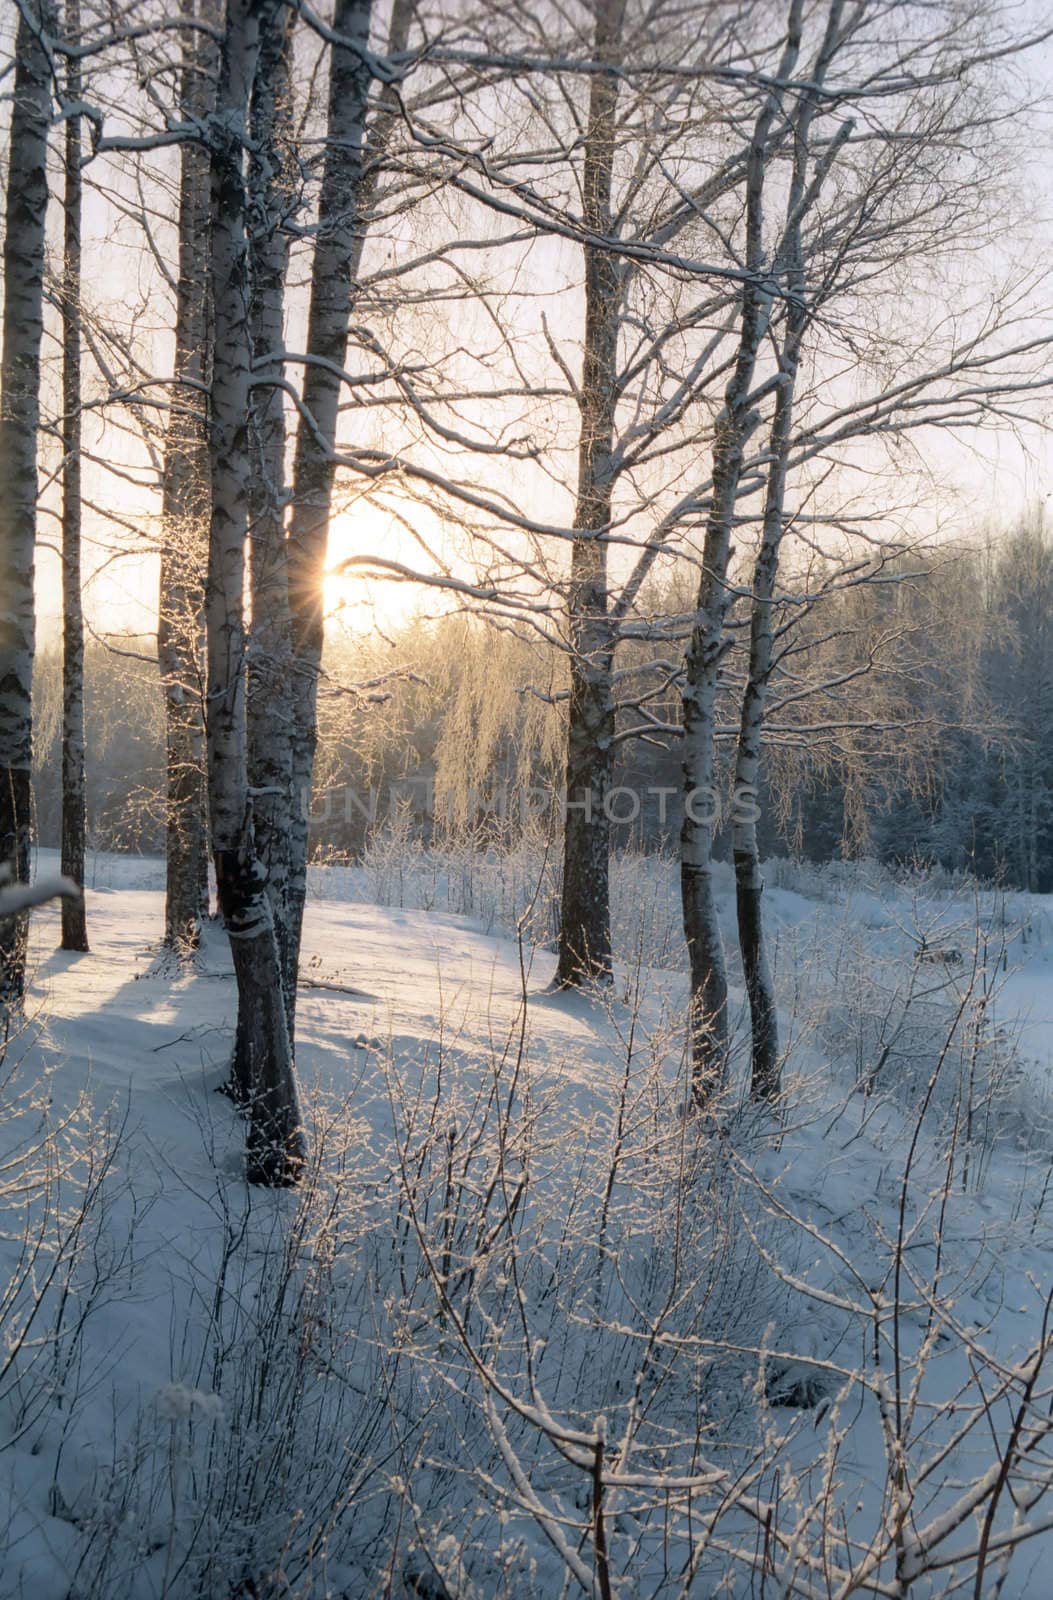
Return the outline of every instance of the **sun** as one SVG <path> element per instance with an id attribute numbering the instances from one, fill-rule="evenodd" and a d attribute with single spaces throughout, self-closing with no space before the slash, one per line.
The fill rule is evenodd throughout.
<path id="1" fill-rule="evenodd" d="M 397 628 L 419 611 L 442 609 L 441 591 L 411 577 L 415 572 L 424 575 L 435 569 L 431 553 L 443 544 L 441 522 L 426 506 L 392 494 L 371 493 L 357 498 L 337 512 L 330 523 L 328 557 L 323 587 L 327 622 L 356 631 Z"/>
<path id="2" fill-rule="evenodd" d="M 379 567 L 359 564 L 373 559 L 412 571 L 421 567 L 421 550 L 398 516 L 378 502 L 362 498 L 333 517 L 329 531 L 328 561 L 323 585 L 327 623 L 356 631 L 397 627 L 411 617 L 422 597 L 422 586 Z"/>

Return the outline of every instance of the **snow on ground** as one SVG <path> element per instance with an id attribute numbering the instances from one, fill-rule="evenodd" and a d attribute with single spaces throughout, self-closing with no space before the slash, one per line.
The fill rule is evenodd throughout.
<path id="1" fill-rule="evenodd" d="M 916 1495 L 900 1541 L 906 1575 L 924 1547 L 974 1547 L 989 1500 L 954 1521 L 953 1508 L 1005 1440 L 1053 1280 L 1045 1107 L 1053 1046 L 1053 918 L 1049 901 L 1001 903 L 856 886 L 810 894 L 775 882 L 769 892 L 785 1030 L 798 1038 L 785 1128 L 734 1105 L 698 1167 L 679 1112 L 683 977 L 673 970 L 623 970 L 609 1002 L 546 994 L 553 958 L 464 916 L 368 904 L 348 869 L 316 877 L 307 922 L 296 1059 L 319 1169 L 303 1195 L 248 1192 L 241 1180 L 241 1125 L 221 1095 L 235 995 L 223 935 L 210 927 L 198 961 L 185 969 L 159 959 L 160 863 L 100 856 L 89 877 L 90 955 L 58 952 L 56 910 L 34 915 L 31 1026 L 10 1045 L 0 1187 L 0 1284 L 9 1281 L 0 1386 L 0 1594 L 53 1600 L 170 1595 L 430 1596 L 485 1600 L 590 1591 L 598 1583 L 591 1467 L 600 1411 L 622 1454 L 607 1494 L 613 1593 L 757 1595 L 765 1559 L 774 1593 L 820 1593 L 817 1560 L 845 1563 L 842 1532 L 862 1548 L 890 1523 L 887 1412 L 916 1407 L 909 1448 Z M 854 1094 L 845 1030 L 871 1048 L 876 996 L 907 969 L 919 934 L 964 958 L 924 974 L 927 1038 L 896 1028 L 896 1044 L 926 1063 L 915 1084 L 879 1082 L 872 1097 Z M 991 1049 L 956 1040 L 921 1137 L 914 1133 L 947 1010 L 964 987 L 978 924 L 999 959 Z M 1013 1561 L 1002 1595 L 1040 1595 L 1053 1545 L 1033 1541 Z M 725 1497 L 702 1484 L 706 1472 L 739 1474 L 747 1489 L 699 1545 L 699 1518 Z M 785 1543 L 767 1555 L 748 1501 L 772 1496 L 775 1467 Z M 992 1516 L 987 1592 L 995 1593 L 997 1540 L 1015 1514 L 1007 1491 Z M 912 1594 L 951 1594 L 965 1561 L 915 1580 Z M 1046 1461 L 1045 1439 L 1025 1405 L 1029 1462 Z M 1053 1514 L 1053 1495 L 1032 1506 L 1016 1486 L 1017 1521 Z M 867 1367 L 873 1336 L 884 1354 L 869 1388 L 849 1379 Z"/>

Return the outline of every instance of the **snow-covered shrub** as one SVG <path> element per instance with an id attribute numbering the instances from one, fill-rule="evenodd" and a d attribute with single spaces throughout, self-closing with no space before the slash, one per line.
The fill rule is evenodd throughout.
<path id="1" fill-rule="evenodd" d="M 977 880 L 964 870 L 948 868 L 937 862 L 915 860 L 899 863 L 886 863 L 871 857 L 835 858 L 819 861 L 797 857 L 773 857 L 766 860 L 764 869 L 767 881 L 774 886 L 801 894 L 811 899 L 833 903 L 841 901 L 854 892 L 889 895 L 906 892 L 916 897 L 960 899 L 975 895 L 979 887 Z"/>
<path id="2" fill-rule="evenodd" d="M 429 1574 L 434 1593 L 529 1597 L 562 1593 L 566 1584 L 602 1594 L 594 1549 L 596 1521 L 609 1495 L 610 1547 L 600 1566 L 616 1591 L 640 1595 L 664 1593 L 671 1546 L 682 1559 L 685 1524 L 722 1474 L 704 1459 L 751 1432 L 753 1357 L 767 1321 L 782 1314 L 788 1297 L 735 1221 L 739 1181 L 717 1126 L 703 1140 L 678 1111 L 685 1092 L 669 1062 L 679 1042 L 668 1018 L 648 1020 L 612 1001 L 625 1051 L 578 1109 L 560 1081 L 577 1077 L 577 1064 L 533 1060 L 525 998 L 521 1031 L 507 1036 L 501 1051 L 483 1061 L 441 1044 L 420 1075 L 418 1062 L 378 1056 L 389 1082 L 399 1178 L 398 1287 L 386 1303 L 394 1343 L 410 1364 L 433 1421 L 426 1459 L 404 1489 L 413 1535 L 400 1567 Z M 779 1222 L 767 1221 L 759 1231 L 775 1253 Z"/>
<path id="3" fill-rule="evenodd" d="M 950 1584 L 1001 1584 L 1053 1480 L 1051 1338 L 1044 1327 L 1009 1361 L 987 1337 L 983 1314 L 993 1273 L 1015 1270 L 998 1250 L 975 1240 L 962 1180 L 969 1136 L 962 1117 L 948 1130 L 939 1109 L 943 1074 L 953 1075 L 954 1020 L 911 1105 L 842 1091 L 826 1077 L 789 1071 L 785 1121 L 730 1103 L 704 1125 L 682 1120 L 668 1034 L 638 1013 L 619 1018 L 630 1049 L 576 1116 L 573 1099 L 536 1083 L 526 1032 L 509 1034 L 503 1054 L 483 1063 L 441 1046 L 420 1077 L 413 1062 L 383 1058 L 394 1116 L 399 1192 L 398 1290 L 386 1300 L 392 1344 L 404 1355 L 429 1422 L 429 1442 L 400 1486 L 411 1536 L 394 1565 L 436 1594 L 533 1598 L 567 1592 L 634 1597 L 772 1593 L 808 1600 L 819 1594 L 948 1594 Z M 969 1252 L 947 1252 L 955 1229 L 970 1231 Z M 1029 1295 L 1022 1274 L 1005 1293 Z"/>
<path id="4" fill-rule="evenodd" d="M 51 1058 L 39 1020 L 5 1013 L 0 1048 L 0 1394 L 0 1573 L 10 1552 L 39 1541 L 41 1528 L 27 1491 L 30 1483 L 42 1489 L 48 1512 L 45 1536 L 61 1546 L 93 1492 L 94 1460 L 77 1447 L 83 1412 L 98 1377 L 86 1363 L 85 1342 L 89 1327 L 113 1319 L 113 1308 L 128 1289 L 130 1256 L 138 1219 L 128 1180 L 119 1172 L 120 1139 L 124 1130 L 121 1116 L 98 1115 L 84 1089 L 68 1098 L 55 1093 L 62 1063 Z"/>
<path id="5" fill-rule="evenodd" d="M 75 1518 L 83 1543 L 78 1565 L 77 1597 L 125 1595 L 129 1572 L 136 1572 L 134 1595 L 310 1595 L 383 1530 L 386 1514 L 385 1412 L 384 1343 L 372 1338 L 368 1312 L 374 1297 L 375 1248 L 370 1242 L 371 1217 L 349 1169 L 349 1151 L 363 1139 L 364 1126 L 341 1105 L 314 1102 L 311 1120 L 313 1160 L 297 1192 L 255 1197 L 239 1183 L 219 1185 L 214 1196 L 215 1228 L 206 1251 L 189 1259 L 182 1320 L 173 1321 L 166 1361 L 174 1376 L 143 1395 L 137 1412 L 114 1437 L 110 1459 L 97 1463 L 92 1488 Z"/>
<path id="6" fill-rule="evenodd" d="M 931 1098 L 931 1114 L 945 1125 L 960 1122 L 963 1132 L 963 1171 L 969 1182 L 980 1183 L 995 1140 L 1009 1141 L 1023 1148 L 1053 1150 L 1053 1104 L 1049 1088 L 1022 1059 L 1016 1023 L 1002 1020 L 1001 994 L 1009 971 L 1009 952 L 1020 932 L 1009 920 L 1005 905 L 955 904 L 953 916 L 931 914 L 915 899 L 882 953 L 876 955 L 873 940 L 842 927 L 837 953 L 813 977 L 816 1035 L 831 1068 L 843 1084 L 867 1096 L 887 1096 L 906 1106 L 915 1105 L 935 1071 L 938 1079 Z"/>

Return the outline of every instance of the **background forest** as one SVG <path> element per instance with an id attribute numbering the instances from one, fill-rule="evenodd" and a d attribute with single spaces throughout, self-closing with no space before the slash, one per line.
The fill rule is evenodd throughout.
<path id="1" fill-rule="evenodd" d="M 937 558 L 891 590 L 856 591 L 839 599 L 836 659 L 851 672 L 865 664 L 874 636 L 895 625 L 897 646 L 861 683 L 853 701 L 859 727 L 773 749 L 762 793 L 761 848 L 765 858 L 798 855 L 815 862 L 871 856 L 884 865 L 935 865 L 1015 889 L 1053 893 L 1053 537 L 1040 518 L 979 548 L 942 547 Z M 530 684 L 558 681 L 563 662 L 541 644 L 506 642 L 498 646 L 466 617 L 446 618 L 405 622 L 357 638 L 341 628 L 330 638 L 320 717 L 319 768 L 311 819 L 311 859 L 352 863 L 395 822 L 425 845 L 454 849 L 478 831 L 480 847 L 508 848 L 526 831 L 544 836 L 551 812 L 530 790 L 559 787 L 559 719 L 529 696 Z M 92 849 L 158 853 L 164 845 L 165 789 L 163 705 L 158 674 L 149 665 L 91 640 L 86 651 L 87 826 Z M 677 749 L 671 739 L 663 746 L 634 744 L 618 756 L 613 781 L 640 793 L 639 816 L 614 828 L 615 846 L 669 851 L 681 826 Z M 52 646 L 39 656 L 36 800 L 40 843 L 57 849 L 61 838 L 61 658 Z M 397 668 L 403 679 L 362 702 L 339 691 L 341 683 L 378 679 Z M 730 837 L 723 829 L 715 847 L 722 860 L 730 857 Z M 129 701 L 140 711 L 133 722 L 122 714 Z"/>

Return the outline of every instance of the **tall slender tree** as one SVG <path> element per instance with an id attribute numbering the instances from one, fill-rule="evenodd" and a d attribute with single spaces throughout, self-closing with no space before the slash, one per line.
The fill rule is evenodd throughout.
<path id="1" fill-rule="evenodd" d="M 681 888 L 683 923 L 690 964 L 689 1028 L 693 1097 L 702 1106 L 723 1080 L 729 1039 L 726 965 L 713 885 L 713 849 L 717 788 L 716 748 L 718 675 L 729 646 L 724 624 L 730 602 L 729 567 L 732 532 L 748 440 L 758 420 L 752 391 L 759 353 L 769 325 L 773 286 L 765 269 L 764 192 L 773 126 L 780 115 L 786 82 L 793 73 L 801 48 L 803 0 L 790 0 L 785 46 L 772 87 L 767 91 L 753 126 L 746 178 L 745 263 L 748 275 L 743 284 L 734 366 L 715 429 L 710 493 L 695 618 L 685 657 L 684 687 L 682 691 L 684 808 L 681 836 Z"/>
<path id="2" fill-rule="evenodd" d="M 0 357 L 0 611 L 0 861 L 12 864 L 17 881 L 28 884 L 30 869 L 32 728 L 32 678 L 35 643 L 34 570 L 38 481 L 37 454 L 40 408 L 40 352 L 42 339 L 45 226 L 48 195 L 47 143 L 52 101 L 48 41 L 57 31 L 50 0 L 28 0 L 20 7 L 16 43 L 3 254 L 4 294 L 2 353 Z M 28 920 L 24 912 L 0 923 L 0 1002 L 18 1004 L 24 992 Z"/>
<path id="3" fill-rule="evenodd" d="M 291 648 L 285 530 L 285 420 L 283 378 L 285 282 L 289 249 L 289 229 L 299 192 L 298 169 L 292 149 L 290 61 L 290 39 L 294 12 L 273 4 L 261 14 L 261 40 L 251 106 L 251 151 L 249 161 L 249 226 L 253 376 L 249 442 L 252 455 L 249 549 L 251 628 L 249 649 L 248 754 L 250 780 L 253 789 L 257 853 L 268 874 L 268 888 L 284 975 L 288 970 L 288 845 L 292 811 L 290 690 Z"/>
<path id="4" fill-rule="evenodd" d="M 251 627 L 248 644 L 247 757 L 257 853 L 266 881 L 284 989 L 289 973 L 288 869 L 292 814 L 292 725 L 290 701 L 291 646 L 285 532 L 285 426 L 283 378 L 285 280 L 289 253 L 287 224 L 295 207 L 297 176 L 292 152 L 290 46 L 294 12 L 273 2 L 260 11 L 260 44 L 250 109 L 251 146 L 248 171 L 248 219 L 251 339 L 253 367 L 248 444 L 251 454 L 248 551 Z M 247 1021 L 239 1009 L 230 1091 L 237 1101 L 246 1096 L 251 1076 L 246 1059 Z M 285 990 L 287 1022 L 291 1048 L 294 1008 Z"/>
<path id="5" fill-rule="evenodd" d="M 302 1167 L 304 1142 L 293 1070 L 281 968 L 264 869 L 256 855 L 247 756 L 244 594 L 253 461 L 248 445 L 252 355 L 245 157 L 249 106 L 259 57 L 261 24 L 272 11 L 267 0 L 228 0 L 215 115 L 211 124 L 211 280 L 214 326 L 209 439 L 211 511 L 206 609 L 208 670 L 207 733 L 211 833 L 220 906 L 229 937 L 236 977 L 246 1080 L 241 1087 L 248 1114 L 248 1175 L 251 1181 L 274 1185 L 295 1181 Z"/>
<path id="6" fill-rule="evenodd" d="M 852 127 L 847 121 L 828 139 L 814 168 L 810 134 L 830 56 L 838 41 L 840 6 L 834 3 L 813 86 L 801 94 L 792 117 L 791 166 L 783 229 L 771 263 L 772 278 L 780 287 L 785 308 L 781 333 L 772 333 L 778 363 L 768 445 L 768 462 L 760 544 L 753 572 L 748 662 L 736 749 L 732 834 L 738 937 L 751 1021 L 751 1090 L 756 1098 L 775 1099 L 781 1088 L 777 1008 L 762 914 L 763 878 L 757 832 L 759 809 L 763 724 L 774 660 L 774 612 L 777 576 L 786 523 L 785 504 L 798 375 L 803 342 L 814 308 L 805 269 L 801 230 Z"/>
<path id="7" fill-rule="evenodd" d="M 334 449 L 356 271 L 361 258 L 366 119 L 371 76 L 369 49 L 372 0 L 335 0 L 330 67 L 326 142 L 312 268 L 302 412 L 297 432 L 293 473 L 293 493 L 288 536 L 288 585 L 293 656 L 292 775 L 294 801 L 290 850 L 287 996 L 294 1011 L 306 884 L 309 810 L 317 739 L 317 695 L 324 637 L 323 583 L 334 482 Z M 408 24 L 404 6 L 393 18 L 393 28 Z"/>
<path id="8" fill-rule="evenodd" d="M 61 305 L 63 353 L 62 502 L 63 678 L 61 869 L 64 875 L 81 887 L 84 882 L 86 822 L 84 710 L 84 633 L 81 586 L 81 255 L 82 186 L 80 117 L 71 114 L 66 121 L 64 164 L 64 249 Z M 83 895 L 61 899 L 61 945 L 66 950 L 85 951 L 89 948 Z M 66 60 L 65 94 L 71 106 L 77 106 L 82 98 L 80 60 L 74 51 Z M 80 36 L 80 0 L 66 0 L 65 23 L 67 40 L 75 46 Z"/>
<path id="9" fill-rule="evenodd" d="M 576 407 L 577 444 L 572 523 L 550 544 L 542 530 L 530 546 L 531 562 L 544 564 L 554 599 L 550 632 L 566 658 L 567 687 L 537 692 L 566 706 L 562 879 L 556 984 L 565 987 L 609 978 L 611 971 L 609 872 L 613 767 L 623 742 L 659 731 L 652 707 L 666 669 L 635 679 L 616 669 L 617 656 L 640 622 L 632 613 L 657 559 L 679 542 L 686 518 L 698 519 L 698 493 L 684 499 L 678 488 L 685 464 L 708 436 L 707 416 L 724 378 L 721 362 L 724 328 L 733 316 L 734 269 L 708 265 L 719 216 L 740 183 L 745 161 L 736 131 L 746 110 L 742 88 L 731 88 L 724 102 L 706 83 L 715 63 L 742 46 L 741 12 L 731 5 L 627 6 L 624 0 L 592 0 L 559 16 L 565 36 L 556 39 L 529 9 L 483 16 L 480 65 L 521 59 L 509 96 L 526 108 L 488 126 L 483 182 L 462 170 L 450 179 L 474 201 L 580 244 L 583 265 L 580 374 L 565 353 L 565 328 L 545 327 L 548 349 Z M 522 161 L 521 117 L 525 114 L 549 160 Z M 642 82 L 634 72 L 641 57 L 678 63 L 666 75 L 658 68 Z M 502 54 L 486 57 L 486 42 L 511 29 Z M 548 56 L 551 64 L 540 69 L 535 53 Z"/>
<path id="10" fill-rule="evenodd" d="M 164 696 L 166 731 L 166 880 L 165 943 L 172 948 L 187 949 L 198 943 L 203 881 L 207 895 L 207 819 L 203 703 L 204 584 L 208 542 L 209 472 L 206 407 L 209 366 L 208 308 L 209 154 L 201 140 L 188 140 L 181 145 L 173 382 L 164 454 L 158 624 L 158 651 Z M 180 99 L 185 120 L 202 127 L 215 95 L 216 50 L 207 32 L 195 29 L 184 33 Z M 215 20 L 218 0 L 195 0 L 195 15 L 202 21 Z"/>
<path id="11" fill-rule="evenodd" d="M 612 249 L 586 243 L 584 356 L 579 394 L 580 427 L 577 490 L 568 605 L 570 689 L 568 720 L 562 897 L 556 982 L 562 987 L 611 976 L 609 876 L 610 832 L 608 801 L 614 752 L 615 716 L 611 672 L 613 645 L 608 609 L 608 543 L 615 475 L 613 462 L 622 269 Z M 594 55 L 612 68 L 591 78 L 583 161 L 583 223 L 588 232 L 603 239 L 611 233 L 611 200 L 617 124 L 618 76 L 614 68 L 621 44 L 626 0 L 595 0 Z"/>

